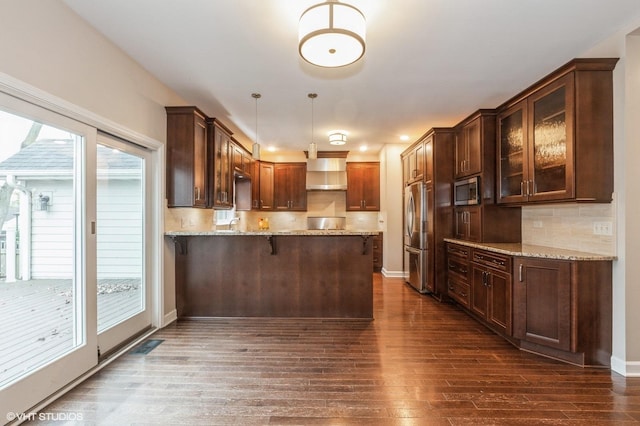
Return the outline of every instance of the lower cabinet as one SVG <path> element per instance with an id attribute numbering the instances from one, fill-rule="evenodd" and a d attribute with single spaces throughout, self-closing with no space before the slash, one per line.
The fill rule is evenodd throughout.
<path id="1" fill-rule="evenodd" d="M 566 351 L 571 350 L 571 281 L 570 262 L 539 259 L 523 259 L 516 260 L 516 271 L 518 278 L 514 292 L 514 299 L 517 315 L 514 319 L 514 337 L 529 342 Z"/>
<path id="2" fill-rule="evenodd" d="M 470 300 L 469 269 L 470 264 L 469 262 L 471 249 L 467 247 L 451 244 L 447 244 L 447 294 L 453 299 L 465 308 L 470 308 Z"/>
<path id="3" fill-rule="evenodd" d="M 448 295 L 476 318 L 521 349 L 582 366 L 610 366 L 612 333 L 612 262 L 608 260 L 560 260 L 541 257 L 526 257 L 504 254 L 465 245 L 447 242 L 447 271 Z"/>
<path id="4" fill-rule="evenodd" d="M 373 239 L 373 245 L 372 249 L 373 253 L 373 267 L 374 272 L 380 272 L 382 268 L 383 264 L 383 234 L 381 233 L 374 236 Z"/>
<path id="5" fill-rule="evenodd" d="M 472 312 L 487 322 L 489 326 L 502 334 L 510 336 L 512 331 L 512 296 L 511 261 L 510 257 L 484 251 L 473 249 L 471 268 L 471 303 L 470 308 Z"/>
<path id="6" fill-rule="evenodd" d="M 516 258 L 514 265 L 514 337 L 520 340 L 520 348 L 544 354 L 579 365 L 591 365 L 610 366 L 612 342 L 612 261 L 568 261 L 532 258 Z"/>

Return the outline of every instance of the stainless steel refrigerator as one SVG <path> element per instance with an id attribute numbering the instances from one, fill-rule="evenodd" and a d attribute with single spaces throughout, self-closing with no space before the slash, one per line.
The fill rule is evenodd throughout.
<path id="1" fill-rule="evenodd" d="M 405 207 L 404 256 L 404 274 L 406 281 L 420 293 L 427 293 L 428 264 L 427 221 L 427 203 L 426 184 L 423 182 L 416 182 L 405 187 L 404 199 Z"/>

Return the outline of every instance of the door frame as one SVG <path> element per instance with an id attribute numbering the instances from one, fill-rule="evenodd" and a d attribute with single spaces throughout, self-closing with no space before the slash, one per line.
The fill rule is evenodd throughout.
<path id="1" fill-rule="evenodd" d="M 175 308 L 165 315 L 164 310 L 165 298 L 164 269 L 165 253 L 167 246 L 164 241 L 164 228 L 165 184 L 164 165 L 166 161 L 166 150 L 164 142 L 130 129 L 102 116 L 24 82 L 4 73 L 0 72 L 0 94 L 7 95 L 21 102 L 27 103 L 50 111 L 59 115 L 79 122 L 116 137 L 144 147 L 151 151 L 151 174 L 152 178 L 151 195 L 150 227 L 152 231 L 147 242 L 151 264 L 149 270 L 151 286 L 151 319 L 152 327 L 161 328 L 175 320 L 177 316 Z M 38 402 L 32 408 L 36 410 L 43 407 L 98 370 L 110 363 L 114 357 L 103 360 L 77 379 L 57 390 L 47 398 Z M 97 356 L 97 350 L 92 349 L 92 353 Z M 146 333 L 139 338 L 145 337 L 150 333 Z M 165 109 L 159 106 L 163 114 Z"/>

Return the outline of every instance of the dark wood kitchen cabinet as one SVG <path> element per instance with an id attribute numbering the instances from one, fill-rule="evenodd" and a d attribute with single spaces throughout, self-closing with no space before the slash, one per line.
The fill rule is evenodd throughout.
<path id="1" fill-rule="evenodd" d="M 239 176 L 245 178 L 251 178 L 253 173 L 253 168 L 254 168 L 252 155 L 248 150 L 237 141 L 232 138 L 232 159 L 233 171 L 234 175 Z"/>
<path id="2" fill-rule="evenodd" d="M 617 59 L 575 59 L 524 91 L 500 107 L 497 120 L 498 134 L 498 204 L 520 204 L 532 202 L 582 201 L 587 202 L 611 202 L 613 189 L 613 86 L 612 75 Z"/>
<path id="3" fill-rule="evenodd" d="M 478 242 L 482 241 L 482 213 L 481 206 L 459 206 L 455 208 L 454 229 L 455 238 L 465 240 Z"/>
<path id="4" fill-rule="evenodd" d="M 470 311 L 482 319 L 493 329 L 506 336 L 510 336 L 512 332 L 512 290 L 511 267 L 511 257 L 477 249 L 473 249 L 471 258 L 470 287 L 471 296 L 470 301 Z"/>
<path id="5" fill-rule="evenodd" d="M 403 180 L 405 185 L 417 181 L 423 180 L 425 168 L 425 148 L 424 143 L 416 143 L 409 148 L 409 149 L 402 153 L 401 158 L 403 170 Z"/>
<path id="6" fill-rule="evenodd" d="M 373 268 L 374 272 L 380 272 L 383 266 L 383 234 L 379 233 L 378 235 L 373 236 L 372 253 L 373 251 Z"/>
<path id="7" fill-rule="evenodd" d="M 209 136 L 212 140 L 213 154 L 213 172 L 211 198 L 211 203 L 214 208 L 223 209 L 228 209 L 233 207 L 234 200 L 233 195 L 233 175 L 232 163 L 233 147 L 231 135 L 231 131 L 227 128 L 218 120 L 214 118 L 207 119 L 209 127 Z"/>
<path id="8" fill-rule="evenodd" d="M 346 167 L 347 177 L 346 206 L 347 211 L 380 211 L 380 162 L 348 162 Z"/>
<path id="9" fill-rule="evenodd" d="M 447 246 L 447 289 L 449 297 L 451 298 L 467 309 L 470 307 L 470 295 L 471 295 L 469 282 L 470 260 L 471 248 L 449 243 Z"/>
<path id="10" fill-rule="evenodd" d="M 274 163 L 274 210 L 306 211 L 307 207 L 306 176 L 306 163 Z"/>
<path id="11" fill-rule="evenodd" d="M 513 336 L 519 339 L 522 348 L 580 365 L 610 366 L 612 330 L 612 266 L 610 261 L 571 261 L 535 258 L 516 258 L 514 266 L 514 323 Z"/>
<path id="12" fill-rule="evenodd" d="M 192 106 L 185 107 L 166 107 L 167 119 L 167 138 L 166 149 L 167 153 L 166 170 L 166 194 L 168 207 L 196 207 L 203 208 L 210 207 L 209 192 L 209 176 L 210 170 L 208 160 L 210 153 L 211 146 L 209 142 L 206 115 L 196 107 Z"/>
<path id="13" fill-rule="evenodd" d="M 479 242 L 487 241 L 498 242 L 515 242 L 521 240 L 521 211 L 519 207 L 505 208 L 497 206 L 495 194 L 496 140 L 496 110 L 482 109 L 472 114 L 456 126 L 455 161 L 455 176 L 457 180 L 476 179 L 478 183 L 479 205 L 456 205 L 454 213 L 454 234 L 457 239 Z"/>
<path id="14" fill-rule="evenodd" d="M 466 177 L 485 173 L 484 179 L 490 179 L 485 185 L 493 186 L 493 175 L 495 168 L 495 110 L 479 110 L 457 126 L 455 149 L 455 178 L 458 179 Z"/>
<path id="15" fill-rule="evenodd" d="M 262 161 L 254 161 L 254 170 L 252 180 L 252 208 L 256 210 L 273 210 L 274 206 L 274 163 Z"/>

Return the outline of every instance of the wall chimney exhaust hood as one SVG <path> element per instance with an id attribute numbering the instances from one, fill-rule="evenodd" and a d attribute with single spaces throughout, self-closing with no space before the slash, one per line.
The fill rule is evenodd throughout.
<path id="1" fill-rule="evenodd" d="M 343 191 L 347 189 L 346 158 L 317 158 L 317 159 L 307 159 L 306 189 L 310 191 L 319 191 L 324 190 Z"/>

